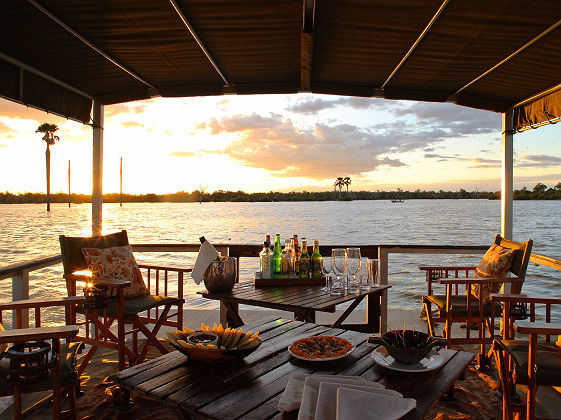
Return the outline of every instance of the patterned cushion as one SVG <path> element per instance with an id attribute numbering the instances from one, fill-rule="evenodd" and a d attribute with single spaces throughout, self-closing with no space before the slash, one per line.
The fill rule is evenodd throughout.
<path id="1" fill-rule="evenodd" d="M 474 277 L 479 278 L 501 278 L 506 276 L 511 266 L 515 254 L 515 250 L 493 244 L 485 254 L 475 271 Z M 472 285 L 472 293 L 478 298 L 483 299 L 484 303 L 489 302 L 489 293 L 497 293 L 500 289 L 503 283 L 490 283 L 486 284 L 483 284 L 480 291 L 480 285 Z"/>
<path id="2" fill-rule="evenodd" d="M 149 291 L 144 282 L 139 268 L 133 255 L 131 245 L 126 246 L 106 248 L 105 249 L 95 248 L 83 248 L 82 252 L 87 263 L 88 267 L 92 274 L 92 279 L 95 283 L 95 279 L 122 280 L 130 281 L 131 285 L 124 289 L 124 298 L 142 295 L 148 295 Z"/>

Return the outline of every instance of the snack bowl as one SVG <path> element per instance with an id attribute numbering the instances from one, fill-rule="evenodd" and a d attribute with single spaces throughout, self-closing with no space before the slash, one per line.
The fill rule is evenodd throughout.
<path id="1" fill-rule="evenodd" d="M 177 330 L 173 332 L 166 332 L 168 342 L 176 349 L 193 361 L 206 362 L 229 362 L 241 360 L 255 351 L 261 344 L 261 340 L 256 333 L 247 332 L 243 333 L 241 329 L 237 330 L 228 328 L 224 330 L 221 325 L 213 330 L 203 325 L 205 328 L 199 331 L 194 331 L 186 329 L 183 331 Z M 217 341 L 211 342 L 210 339 L 216 337 Z M 197 336 L 202 338 L 197 341 Z"/>

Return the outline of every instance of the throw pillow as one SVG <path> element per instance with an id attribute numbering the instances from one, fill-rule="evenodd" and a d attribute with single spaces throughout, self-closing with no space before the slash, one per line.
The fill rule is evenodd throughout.
<path id="1" fill-rule="evenodd" d="M 506 276 L 510 269 L 515 254 L 515 250 L 493 244 L 485 254 L 475 271 L 474 278 L 501 278 Z M 473 285 L 471 289 L 473 295 L 479 299 L 482 299 L 484 303 L 489 302 L 489 293 L 497 293 L 500 289 L 503 283 L 489 283 L 485 284 L 482 284 L 481 291 L 479 285 Z"/>
<path id="2" fill-rule="evenodd" d="M 83 248 L 82 252 L 87 263 L 88 267 L 92 274 L 93 283 L 96 279 L 119 280 L 131 281 L 131 285 L 124 289 L 124 297 L 127 298 L 142 295 L 148 295 L 149 291 L 144 282 L 139 268 L 133 255 L 131 245 L 101 249 L 99 248 Z"/>

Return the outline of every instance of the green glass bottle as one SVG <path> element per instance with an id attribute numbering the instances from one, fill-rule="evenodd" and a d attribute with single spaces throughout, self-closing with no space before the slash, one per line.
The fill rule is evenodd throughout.
<path id="1" fill-rule="evenodd" d="M 310 259 L 307 250 L 307 242 L 306 238 L 302 238 L 302 244 L 299 262 L 299 269 L 298 278 L 309 278 L 310 263 Z"/>
<path id="2" fill-rule="evenodd" d="M 272 272 L 273 270 L 273 278 L 281 278 L 282 272 L 282 249 L 280 239 L 280 234 L 276 234 L 275 241 L 275 246 L 274 244 L 272 263 L 273 267 Z"/>
<path id="3" fill-rule="evenodd" d="M 319 243 L 318 239 L 313 241 L 314 246 L 313 255 L 312 253 L 311 261 L 311 265 L 312 277 L 317 278 L 321 278 L 322 276 L 322 256 L 320 255 L 319 248 Z"/>

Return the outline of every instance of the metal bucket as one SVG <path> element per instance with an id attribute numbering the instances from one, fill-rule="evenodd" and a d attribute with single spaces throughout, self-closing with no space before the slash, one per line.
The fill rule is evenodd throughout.
<path id="1" fill-rule="evenodd" d="M 236 283 L 237 277 L 237 260 L 233 257 L 224 257 L 219 261 L 212 261 L 210 266 L 206 271 L 203 276 L 205 286 L 208 291 L 214 293 L 222 293 L 231 291 Z"/>

